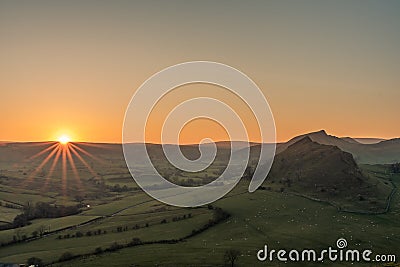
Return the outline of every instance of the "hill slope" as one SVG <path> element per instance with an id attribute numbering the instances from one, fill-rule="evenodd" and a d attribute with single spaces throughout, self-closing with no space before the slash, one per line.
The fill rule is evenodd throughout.
<path id="1" fill-rule="evenodd" d="M 386 207 L 386 200 L 392 189 L 390 185 L 376 178 L 365 176 L 356 163 L 351 154 L 340 150 L 337 146 L 323 145 L 313 141 L 307 136 L 288 146 L 284 151 L 277 155 L 274 162 L 266 183 L 269 188 L 282 191 L 286 190 L 309 197 L 329 202 L 347 210 L 367 211 L 376 212 L 383 211 Z"/>
<path id="2" fill-rule="evenodd" d="M 308 136 L 311 140 L 320 144 L 337 146 L 339 148 L 344 151 L 352 154 L 357 162 L 363 164 L 386 164 L 400 162 L 400 139 L 392 139 L 373 144 L 363 144 L 347 138 L 339 138 L 328 134 L 323 130 L 306 134 L 295 137 L 287 142 L 277 145 L 277 154 L 287 149 L 291 145 Z"/>

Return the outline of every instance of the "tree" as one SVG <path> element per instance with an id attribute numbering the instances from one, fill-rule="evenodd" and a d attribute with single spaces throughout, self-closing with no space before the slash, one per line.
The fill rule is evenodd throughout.
<path id="1" fill-rule="evenodd" d="M 29 219 L 33 217 L 34 215 L 34 208 L 31 202 L 29 200 L 23 207 L 23 209 L 25 216 Z"/>
<path id="2" fill-rule="evenodd" d="M 132 238 L 131 243 L 130 241 L 130 245 L 134 246 L 137 245 L 138 245 L 142 243 L 141 239 L 137 238 Z"/>
<path id="3" fill-rule="evenodd" d="M 213 217 L 213 221 L 215 222 L 219 222 L 223 220 L 228 218 L 229 216 L 229 214 L 220 208 L 219 207 L 215 207 L 214 210 Z M 189 218 L 191 217 L 190 215 Z"/>
<path id="4" fill-rule="evenodd" d="M 391 169 L 393 173 L 400 173 L 400 163 L 396 163 L 391 165 Z"/>
<path id="5" fill-rule="evenodd" d="M 103 249 L 100 247 L 98 247 L 96 248 L 94 253 L 96 254 L 100 254 L 103 253 Z"/>
<path id="6" fill-rule="evenodd" d="M 38 231 L 33 231 L 32 234 L 33 237 L 37 237 L 39 235 Z"/>
<path id="7" fill-rule="evenodd" d="M 25 235 L 24 231 L 22 229 L 18 228 L 14 230 L 14 235 L 15 233 L 16 239 L 17 241 L 21 241 L 23 236 Z"/>
<path id="8" fill-rule="evenodd" d="M 122 248 L 123 246 L 119 244 L 116 242 L 115 242 L 106 250 L 111 251 L 115 251 Z"/>
<path id="9" fill-rule="evenodd" d="M 47 229 L 45 225 L 40 225 L 38 229 L 36 230 L 38 231 L 40 236 L 43 236 L 46 232 Z"/>
<path id="10" fill-rule="evenodd" d="M 25 214 L 20 214 L 16 216 L 13 221 L 13 227 L 16 228 L 26 226 L 28 224 L 28 220 Z"/>
<path id="11" fill-rule="evenodd" d="M 84 197 L 80 195 L 76 195 L 75 197 L 75 201 L 79 203 L 81 205 L 82 205 L 84 198 Z"/>
<path id="12" fill-rule="evenodd" d="M 117 192 L 121 192 L 121 186 L 118 184 L 117 183 L 114 187 L 114 190 Z"/>
<path id="13" fill-rule="evenodd" d="M 226 251 L 224 255 L 225 264 L 227 264 L 233 267 L 235 263 L 235 262 L 239 256 L 240 255 L 240 251 L 235 249 L 230 249 Z"/>
<path id="14" fill-rule="evenodd" d="M 60 262 L 69 260 L 73 258 L 74 257 L 72 253 L 67 251 L 67 252 L 64 253 L 60 256 L 59 260 Z"/>
<path id="15" fill-rule="evenodd" d="M 27 260 L 27 265 L 30 266 L 34 266 L 39 267 L 44 266 L 42 259 L 36 257 L 32 257 Z"/>

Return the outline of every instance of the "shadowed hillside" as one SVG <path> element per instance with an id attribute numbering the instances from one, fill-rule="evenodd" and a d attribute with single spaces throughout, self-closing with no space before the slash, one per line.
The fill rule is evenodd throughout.
<path id="1" fill-rule="evenodd" d="M 287 142 L 277 145 L 277 153 L 280 153 L 296 142 L 307 136 L 313 141 L 325 145 L 332 145 L 336 146 L 342 150 L 353 154 L 354 158 L 358 163 L 365 164 L 386 164 L 398 162 L 400 161 L 400 138 L 382 141 L 374 144 L 363 144 L 351 138 L 340 138 L 329 135 L 323 130 L 310 133 L 295 137 Z"/>
<path id="2" fill-rule="evenodd" d="M 383 211 L 386 207 L 386 200 L 392 189 L 392 187 L 377 179 L 363 174 L 350 153 L 342 151 L 337 146 L 323 145 L 312 141 L 310 137 L 307 136 L 288 146 L 286 150 L 277 155 L 274 162 L 270 173 L 266 182 L 267 186 L 283 191 L 285 190 L 321 200 L 330 202 L 341 208 L 350 210 L 378 212 Z"/>

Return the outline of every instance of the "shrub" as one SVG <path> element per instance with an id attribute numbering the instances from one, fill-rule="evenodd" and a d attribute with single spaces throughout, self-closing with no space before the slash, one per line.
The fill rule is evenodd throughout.
<path id="1" fill-rule="evenodd" d="M 240 255 L 240 251 L 235 249 L 230 249 L 226 251 L 224 255 L 224 260 L 226 264 L 228 264 L 233 267 L 235 263 L 235 262 L 239 256 Z"/>
<path id="2" fill-rule="evenodd" d="M 109 251 L 115 251 L 122 248 L 123 246 L 119 244 L 116 242 L 115 242 L 106 250 Z"/>
<path id="3" fill-rule="evenodd" d="M 39 235 L 38 231 L 33 231 L 32 234 L 33 237 L 37 237 Z"/>
<path id="4" fill-rule="evenodd" d="M 69 260 L 73 258 L 75 256 L 70 252 L 66 252 L 62 254 L 59 259 L 60 262 Z"/>
<path id="5" fill-rule="evenodd" d="M 141 239 L 137 238 L 133 238 L 129 244 L 131 246 L 133 246 L 138 245 L 142 243 Z"/>
<path id="6" fill-rule="evenodd" d="M 96 248 L 94 253 L 97 254 L 101 254 L 103 251 L 104 250 L 100 247 L 98 247 Z"/>

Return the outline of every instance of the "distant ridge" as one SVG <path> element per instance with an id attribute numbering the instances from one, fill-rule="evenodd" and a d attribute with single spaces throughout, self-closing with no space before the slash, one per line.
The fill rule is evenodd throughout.
<path id="1" fill-rule="evenodd" d="M 362 142 L 357 141 L 357 140 L 350 137 L 342 137 L 341 139 L 347 142 L 356 144 L 360 144 Z"/>
<path id="2" fill-rule="evenodd" d="M 306 137 L 310 138 L 311 141 L 326 145 L 332 145 L 337 147 L 344 151 L 352 154 L 357 163 L 364 164 L 388 164 L 400 162 L 400 138 L 385 140 L 377 138 L 356 138 L 346 137 L 340 138 L 329 134 L 324 130 L 308 133 L 292 138 L 288 142 L 276 144 L 276 155 L 286 150 L 289 146 Z M 231 145 L 234 152 L 239 152 L 247 146 L 247 142 L 239 141 L 219 141 L 215 143 L 222 155 L 227 156 Z M 94 153 L 101 153 L 106 148 L 122 151 L 122 144 L 79 142 L 71 142 L 84 145 L 96 145 L 96 147 L 86 148 Z M 56 141 L 46 142 L 0 142 L 1 148 L 10 147 L 14 148 L 33 145 L 40 146 L 55 142 Z M 192 159 L 199 155 L 198 144 L 186 144 L 180 146 Z M 251 148 L 252 160 L 256 159 L 259 153 L 261 144 L 253 142 L 248 143 Z M 151 147 L 155 154 L 159 155 L 162 151 L 161 144 L 153 144 L 147 143 L 146 146 Z M 130 143 L 133 147 L 140 143 Z M 210 144 L 204 143 L 203 146 L 207 146 Z M 175 144 L 166 144 L 168 145 L 175 146 Z M 263 144 L 267 146 L 272 144 Z"/>
<path id="3" fill-rule="evenodd" d="M 386 140 L 387 139 L 375 138 L 352 138 L 355 140 L 360 143 L 365 144 L 375 144 Z"/>
<path id="4" fill-rule="evenodd" d="M 371 144 L 363 144 L 352 138 L 341 138 L 327 134 L 325 130 L 320 130 L 320 131 L 304 134 L 293 138 L 286 143 L 282 143 L 277 146 L 277 155 L 287 149 L 290 145 L 295 143 L 305 137 L 309 137 L 313 141 L 325 145 L 331 145 L 336 146 L 343 151 L 351 153 L 357 162 L 363 164 L 387 164 L 400 162 L 400 138 L 386 140 Z"/>
<path id="5" fill-rule="evenodd" d="M 395 139 L 384 140 L 379 142 L 378 144 L 400 144 L 400 138 L 393 138 Z"/>

